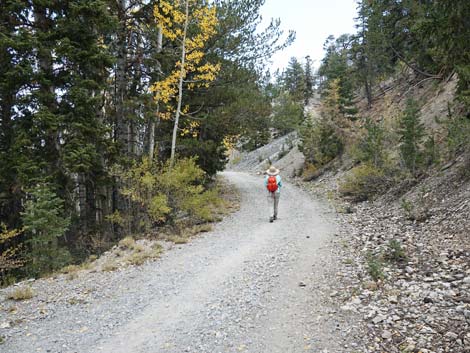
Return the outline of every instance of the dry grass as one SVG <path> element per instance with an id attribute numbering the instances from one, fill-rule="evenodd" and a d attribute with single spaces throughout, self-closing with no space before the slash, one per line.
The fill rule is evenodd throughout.
<path id="1" fill-rule="evenodd" d="M 132 249 L 133 251 L 138 253 L 143 252 L 146 250 L 145 246 L 141 244 L 137 244 L 137 242 Z"/>
<path id="2" fill-rule="evenodd" d="M 105 272 L 111 272 L 117 270 L 119 267 L 118 263 L 112 260 L 109 261 L 102 265 L 101 269 Z"/>
<path id="3" fill-rule="evenodd" d="M 188 243 L 189 239 L 188 237 L 184 236 L 171 236 L 170 235 L 169 240 L 175 244 L 184 244 Z"/>
<path id="4" fill-rule="evenodd" d="M 12 305 L 3 309 L 5 310 L 5 311 L 12 314 L 17 314 L 15 313 L 19 310 L 18 309 L 16 306 Z"/>
<path id="5" fill-rule="evenodd" d="M 60 270 L 60 273 L 67 274 L 67 279 L 69 280 L 74 279 L 78 277 L 80 271 L 88 270 L 92 269 L 93 265 L 89 258 L 84 262 L 79 265 L 69 265 L 65 267 Z"/>
<path id="6" fill-rule="evenodd" d="M 70 274 L 78 272 L 81 268 L 80 266 L 76 265 L 68 265 L 60 270 L 61 273 L 66 274 Z"/>
<path id="7" fill-rule="evenodd" d="M 149 257 L 147 253 L 145 252 L 136 252 L 132 254 L 126 259 L 126 262 L 131 265 L 136 265 L 138 266 L 143 264 Z"/>
<path id="8" fill-rule="evenodd" d="M 87 261 L 90 263 L 91 263 L 99 258 L 97 257 L 99 256 L 92 254 L 94 255 L 91 255 L 89 256 Z"/>
<path id="9" fill-rule="evenodd" d="M 31 287 L 27 286 L 23 286 L 25 287 L 19 287 L 7 294 L 7 299 L 15 300 L 18 301 L 27 300 L 33 298 L 35 294 Z"/>
<path id="10" fill-rule="evenodd" d="M 136 246 L 136 242 L 135 241 L 131 236 L 128 236 L 119 241 L 119 244 L 118 244 L 121 249 L 132 249 Z"/>
<path id="11" fill-rule="evenodd" d="M 114 251 L 114 255 L 117 257 L 124 257 L 124 256 L 126 253 L 127 252 L 120 249 L 116 249 L 118 250 Z"/>
<path id="12" fill-rule="evenodd" d="M 73 305 L 85 304 L 87 302 L 83 299 L 79 298 L 73 298 L 75 297 L 68 299 L 67 302 L 68 304 Z"/>
<path id="13" fill-rule="evenodd" d="M 205 224 L 196 225 L 193 229 L 195 233 L 196 234 L 200 233 L 209 232 L 213 230 L 213 225 L 209 223 L 203 223 Z"/>
<path id="14" fill-rule="evenodd" d="M 160 257 L 163 250 L 163 248 L 160 244 L 156 243 L 149 248 L 142 245 L 138 250 L 134 250 L 134 252 L 127 257 L 126 262 L 131 265 L 135 265 L 140 266 L 148 260 L 154 259 Z"/>
<path id="15" fill-rule="evenodd" d="M 72 280 L 78 278 L 79 276 L 78 272 L 71 272 L 73 273 L 68 273 L 66 277 L 67 280 Z"/>

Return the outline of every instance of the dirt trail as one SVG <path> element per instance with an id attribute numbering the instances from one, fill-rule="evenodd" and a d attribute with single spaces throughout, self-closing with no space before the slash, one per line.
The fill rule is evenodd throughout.
<path id="1" fill-rule="evenodd" d="M 278 353 L 301 352 L 353 352 L 352 348 L 344 346 L 351 332 L 351 319 L 331 302 L 329 284 L 335 281 L 336 258 L 331 253 L 334 222 L 327 208 L 296 187 L 288 184 L 282 190 L 279 219 L 272 224 L 268 222 L 267 204 L 260 177 L 245 173 L 228 172 L 224 174 L 241 192 L 241 209 L 217 225 L 213 231 L 187 244 L 170 250 L 158 261 L 146 264 L 137 271 L 123 270 L 112 278 L 103 277 L 107 290 L 106 295 L 94 295 L 85 305 L 65 306 L 43 320 L 31 320 L 23 330 L 19 329 L 0 348 L 0 352 L 108 352 L 112 353 L 167 352 L 179 353 L 184 352 L 267 352 Z M 85 325 L 87 330 L 78 330 Z"/>

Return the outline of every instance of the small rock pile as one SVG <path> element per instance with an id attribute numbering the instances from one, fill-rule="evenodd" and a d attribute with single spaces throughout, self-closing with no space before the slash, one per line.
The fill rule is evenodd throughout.
<path id="1" fill-rule="evenodd" d="M 338 209 L 349 212 L 339 214 L 341 229 L 335 241 L 338 245 L 339 256 L 343 258 L 344 267 L 337 275 L 341 278 L 342 290 L 331 294 L 343 301 L 342 309 L 360 313 L 363 318 L 363 326 L 368 352 L 470 353 L 470 182 L 458 178 L 457 174 L 447 173 L 439 177 L 431 177 L 415 186 L 407 193 L 398 199 L 389 193 L 376 201 L 352 205 L 338 199 L 334 201 Z M 337 175 L 307 186 L 318 194 L 329 195 L 336 187 Z"/>

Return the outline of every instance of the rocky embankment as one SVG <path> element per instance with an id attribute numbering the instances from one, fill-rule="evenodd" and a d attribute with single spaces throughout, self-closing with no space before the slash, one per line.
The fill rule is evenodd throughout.
<path id="1" fill-rule="evenodd" d="M 281 172 L 284 177 L 295 177 L 303 167 L 304 161 L 304 156 L 299 151 L 298 146 L 300 141 L 296 132 L 294 132 L 276 139 L 270 143 L 253 151 L 245 152 L 233 151 L 230 161 L 227 167 L 228 170 L 239 171 L 245 171 L 258 173 L 262 173 L 273 163 Z"/>
<path id="2" fill-rule="evenodd" d="M 344 267 L 338 274 L 343 289 L 330 294 L 343 302 L 343 309 L 359 313 L 363 320 L 363 328 L 368 352 L 470 353 L 470 183 L 466 163 L 461 160 L 449 169 L 423 180 L 399 198 L 394 190 L 374 202 L 350 204 L 336 197 L 337 183 L 341 178 L 341 174 L 325 176 L 316 182 L 302 184 L 317 195 L 329 198 L 337 208 L 341 225 L 337 240 L 339 256 L 343 258 Z"/>

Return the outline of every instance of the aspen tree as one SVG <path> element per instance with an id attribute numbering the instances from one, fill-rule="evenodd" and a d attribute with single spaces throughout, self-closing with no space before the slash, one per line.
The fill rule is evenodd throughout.
<path id="1" fill-rule="evenodd" d="M 158 113 L 160 118 L 168 120 L 174 117 L 170 162 L 171 167 L 174 164 L 176 145 L 180 116 L 189 116 L 189 107 L 183 107 L 182 103 L 184 90 L 190 90 L 200 87 L 208 87 L 210 82 L 215 80 L 217 74 L 220 69 L 220 64 L 202 63 L 205 54 L 203 50 L 208 40 L 216 34 L 216 26 L 218 22 L 216 15 L 216 8 L 212 6 L 202 5 L 196 0 L 177 0 L 173 2 L 162 1 L 154 9 L 154 15 L 158 25 L 162 30 L 162 34 L 169 40 L 177 44 L 179 48 L 178 54 L 179 58 L 173 71 L 164 79 L 153 84 L 152 90 L 155 94 L 155 100 L 165 106 L 166 111 Z M 176 98 L 176 108 L 172 105 Z"/>

